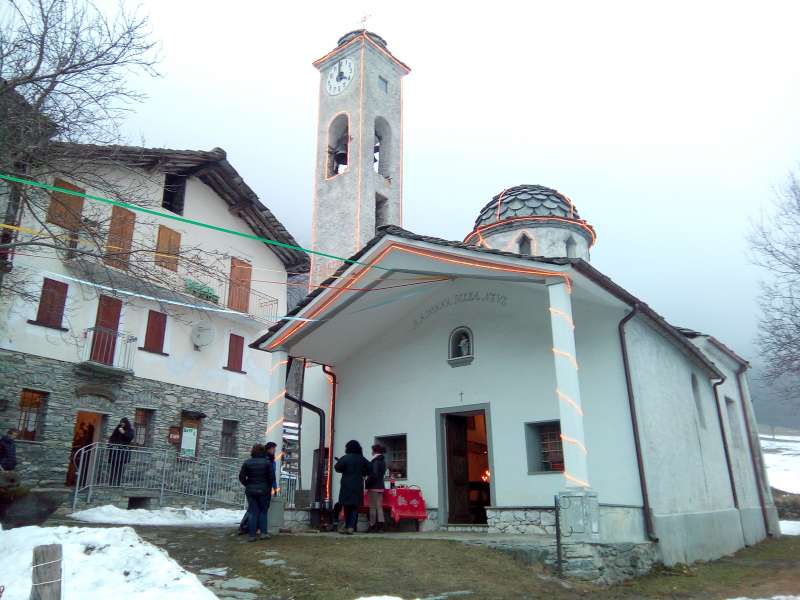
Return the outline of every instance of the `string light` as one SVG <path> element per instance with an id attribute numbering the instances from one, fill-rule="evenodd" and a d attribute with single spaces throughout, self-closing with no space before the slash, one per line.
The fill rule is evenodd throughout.
<path id="1" fill-rule="evenodd" d="M 575 368 L 578 371 L 578 364 L 576 360 L 570 353 L 554 348 L 552 348 L 553 353 L 568 359 Z"/>
<path id="2" fill-rule="evenodd" d="M 269 435 L 269 433 L 279 425 L 283 423 L 284 421 L 284 417 L 282 417 L 276 421 L 266 429 L 265 435 Z"/>
<path id="3" fill-rule="evenodd" d="M 581 406 L 570 397 L 557 388 L 555 389 L 556 393 L 559 398 L 565 402 L 569 404 L 574 408 L 578 415 L 584 416 Z"/>
<path id="4" fill-rule="evenodd" d="M 279 366 L 288 364 L 288 360 L 281 360 L 270 368 L 270 373 L 273 373 Z"/>
<path id="5" fill-rule="evenodd" d="M 550 307 L 549 310 L 552 314 L 556 315 L 564 319 L 569 326 L 574 330 L 575 326 L 573 321 L 571 317 L 564 311 L 556 308 Z"/>
<path id="6" fill-rule="evenodd" d="M 286 388 L 282 389 L 277 395 L 267 402 L 268 407 L 281 398 L 285 396 L 286 392 Z"/>
<path id="7" fill-rule="evenodd" d="M 586 448 L 579 440 L 567 436 L 562 433 L 560 436 L 561 440 L 574 445 L 578 447 L 585 455 L 589 453 Z"/>
<path id="8" fill-rule="evenodd" d="M 500 221 L 500 213 L 502 200 L 508 188 L 505 188 L 501 193 L 498 199 L 497 204 L 496 217 L 496 221 Z"/>
<path id="9" fill-rule="evenodd" d="M 569 474 L 568 472 L 564 471 L 562 474 L 566 479 L 575 483 L 583 487 L 590 487 L 590 484 L 587 482 L 579 479 Z"/>
<path id="10" fill-rule="evenodd" d="M 512 217 L 476 228 L 464 238 L 464 243 L 470 243 L 470 239 L 475 236 L 478 232 L 483 232 L 506 224 L 512 222 L 548 222 L 553 221 L 571 224 L 579 227 L 586 231 L 590 235 L 591 239 L 590 247 L 594 245 L 596 241 L 596 234 L 591 226 L 584 221 L 555 216 L 550 216 L 533 215 L 529 216 Z"/>

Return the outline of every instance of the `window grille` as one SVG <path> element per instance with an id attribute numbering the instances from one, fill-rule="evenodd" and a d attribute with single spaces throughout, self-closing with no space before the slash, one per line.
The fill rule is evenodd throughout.
<path id="1" fill-rule="evenodd" d="M 237 444 L 236 435 L 238 426 L 238 422 L 230 420 L 223 420 L 220 456 L 225 457 L 232 458 L 237 456 Z"/>
<path id="2" fill-rule="evenodd" d="M 23 389 L 21 395 L 19 405 L 20 412 L 18 426 L 18 439 L 25 440 L 36 440 L 40 438 L 44 405 L 48 394 L 43 392 Z"/>

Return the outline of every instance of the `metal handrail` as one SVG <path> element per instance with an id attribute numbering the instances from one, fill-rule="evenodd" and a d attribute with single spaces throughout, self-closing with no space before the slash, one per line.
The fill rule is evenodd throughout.
<path id="1" fill-rule="evenodd" d="M 129 445 L 116 445 L 103 442 L 95 442 L 78 450 L 73 458 L 76 468 L 76 480 L 73 501 L 73 510 L 77 509 L 80 494 L 86 494 L 86 502 L 90 503 L 96 490 L 107 489 L 152 490 L 159 498 L 159 503 L 163 504 L 165 495 L 170 494 L 202 499 L 203 509 L 207 508 L 210 501 L 244 507 L 246 503 L 245 491 L 238 478 L 239 466 L 216 458 L 197 459 L 193 458 L 182 458 L 171 448 L 160 450 Z M 297 482 L 295 478 L 281 478 L 280 496 L 285 499 L 287 506 L 293 506 Z"/>

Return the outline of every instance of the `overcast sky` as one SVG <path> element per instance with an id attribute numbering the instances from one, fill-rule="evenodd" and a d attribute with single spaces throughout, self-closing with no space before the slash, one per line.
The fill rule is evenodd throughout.
<path id="1" fill-rule="evenodd" d="M 338 37 L 353 29 L 366 11 L 370 28 L 388 40 L 389 49 L 412 68 L 404 86 L 404 226 L 411 231 L 462 240 L 483 205 L 503 188 L 522 183 L 542 184 L 564 192 L 599 233 L 591 263 L 673 322 L 715 335 L 748 358 L 757 359 L 754 344 L 758 272 L 747 261 L 746 230 L 800 160 L 800 3 L 794 2 L 576 2 L 369 2 L 221 2 L 144 0 L 140 7 L 150 15 L 154 36 L 161 44 L 163 78 L 136 82 L 150 97 L 124 125 L 130 143 L 186 149 L 222 147 L 245 180 L 302 244 L 309 243 L 319 75 L 311 62 L 335 47 Z"/>

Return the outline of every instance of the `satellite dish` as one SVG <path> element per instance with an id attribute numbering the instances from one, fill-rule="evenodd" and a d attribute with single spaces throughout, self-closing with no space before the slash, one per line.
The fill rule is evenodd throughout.
<path id="1" fill-rule="evenodd" d="M 213 326 L 209 323 L 200 321 L 192 325 L 190 337 L 195 349 L 199 349 L 210 345 L 214 341 L 215 333 Z"/>

